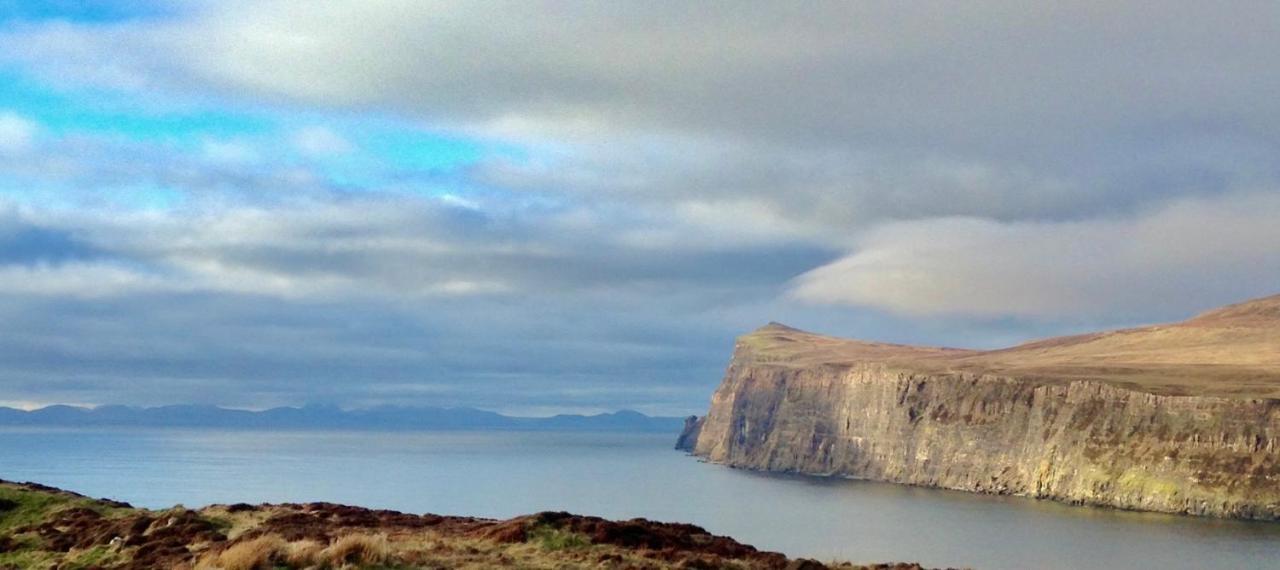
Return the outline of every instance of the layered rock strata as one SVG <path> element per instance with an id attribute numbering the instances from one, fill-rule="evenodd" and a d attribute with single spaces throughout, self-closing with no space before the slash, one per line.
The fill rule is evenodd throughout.
<path id="1" fill-rule="evenodd" d="M 1182 323 L 1049 340 L 997 351 L 970 351 L 841 340 L 772 324 L 739 338 L 730 366 L 706 417 L 687 423 L 683 446 L 710 461 L 742 468 L 849 477 L 986 493 L 1011 494 L 1128 509 L 1280 521 L 1280 302 L 1278 296 L 1213 311 Z"/>

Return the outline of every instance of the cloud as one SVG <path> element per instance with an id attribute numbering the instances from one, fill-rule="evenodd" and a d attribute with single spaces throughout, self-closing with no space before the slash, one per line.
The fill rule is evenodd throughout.
<path id="1" fill-rule="evenodd" d="M 174 120 L 173 109 L 268 117 L 272 134 L 185 131 L 167 140 L 75 130 L 9 136 L 21 151 L 0 152 L 0 189 L 15 206 L 0 219 L 0 378 L 7 398 L 37 401 L 203 401 L 256 406 L 312 399 L 352 404 L 409 401 L 469 405 L 624 407 L 687 413 L 703 406 L 735 334 L 773 319 L 838 334 L 896 341 L 991 346 L 1043 335 L 1161 318 L 1272 291 L 1280 181 L 1280 74 L 1275 4 L 1228 11 L 1208 4 L 1169 5 L 1146 0 L 1047 6 L 1000 1 L 744 3 L 733 6 L 636 3 L 294 2 L 201 2 L 174 13 L 106 22 L 21 22 L 0 29 L 0 63 L 41 87 L 101 112 L 99 93 L 113 94 L 128 113 Z M 465 152 L 369 137 L 375 124 L 439 133 Z"/>
<path id="2" fill-rule="evenodd" d="M 864 306 L 917 315 L 955 314 L 987 316 L 1015 315 L 1048 318 L 1092 317 L 1131 318 L 1184 315 L 1193 308 L 1205 308 L 1276 292 L 1280 279 L 1280 223 L 1280 194 L 1269 192 L 1214 199 L 1185 200 L 1133 217 L 1065 222 L 1001 222 L 968 218 L 951 218 L 886 224 L 863 236 L 852 254 L 797 277 L 791 295 L 811 303 Z"/>
<path id="3" fill-rule="evenodd" d="M 1119 196 L 1104 184 L 977 159 L 962 160 L 929 155 L 887 154 L 865 151 L 794 149 L 764 144 L 664 140 L 591 147 L 539 161 L 486 160 L 471 168 L 472 177 L 483 184 L 528 191 L 568 194 L 575 200 L 621 203 L 662 212 L 663 219 L 684 222 L 682 230 L 705 235 L 719 241 L 801 240 L 841 245 L 870 224 L 890 219 L 972 216 L 1002 219 L 1085 217 L 1120 210 L 1158 198 L 1219 191 L 1219 187 L 1139 188 Z"/>
<path id="4" fill-rule="evenodd" d="M 33 24 L 0 35 L 6 58 L 48 78 L 188 98 L 218 97 L 356 112 L 391 112 L 456 132 L 512 138 L 527 145 L 565 144 L 578 171 L 561 174 L 617 191 L 695 202 L 737 201 L 742 191 L 771 209 L 832 226 L 905 217 L 947 216 L 1063 218 L 1124 212 L 1191 195 L 1207 195 L 1276 180 L 1276 170 L 1260 166 L 1280 162 L 1274 133 L 1280 131 L 1280 101 L 1266 95 L 1280 90 L 1280 72 L 1267 55 L 1280 51 L 1280 38 L 1265 25 L 1280 15 L 1272 5 L 1232 11 L 1195 3 L 1174 7 L 1146 0 L 1114 2 L 1101 9 L 1073 3 L 1049 8 L 999 0 L 972 3 L 826 2 L 800 8 L 753 1 L 727 13 L 718 6 L 654 6 L 644 3 L 546 5 L 538 3 L 348 2 L 218 2 L 181 17 L 101 25 Z M 1170 174 L 1195 183 L 1168 183 Z"/>
<path id="5" fill-rule="evenodd" d="M 7 154 L 17 154 L 30 149 L 39 130 L 37 123 L 12 112 L 0 112 L 0 155 Z"/>
<path id="6" fill-rule="evenodd" d="M 9 265 L 23 265 L 56 264 L 72 261 L 82 261 L 96 257 L 101 254 L 96 249 L 79 238 L 74 231 L 47 228 L 26 222 L 19 216 L 0 205 L 0 266 Z"/>
<path id="7" fill-rule="evenodd" d="M 782 279 L 828 257 L 821 249 L 792 246 L 654 248 L 606 233 L 620 229 L 597 223 L 562 226 L 558 217 L 540 217 L 531 212 L 507 218 L 449 202 L 384 194 L 365 197 L 293 202 L 286 207 L 267 207 L 210 201 L 193 203 L 189 208 L 110 215 L 43 213 L 43 221 L 22 220 L 26 235 L 64 236 L 74 228 L 77 242 L 96 253 L 92 261 L 133 268 L 139 277 L 133 281 L 149 290 L 226 292 L 298 299 L 327 298 L 378 298 L 411 299 L 440 296 L 517 295 L 550 290 L 563 294 L 622 293 L 656 287 L 733 287 L 745 290 Z M 77 270 L 102 270 L 98 265 L 66 265 L 44 279 L 66 276 L 69 283 L 55 289 L 66 294 L 77 283 L 93 290 L 93 278 L 74 279 Z M 48 239 L 27 246 L 29 256 L 52 256 L 67 247 Z"/>
<path id="8" fill-rule="evenodd" d="M 231 164 L 240 163 L 252 163 L 259 159 L 258 151 L 250 142 L 238 140 L 224 140 L 206 139 L 201 146 L 203 156 L 211 162 Z"/>
<path id="9" fill-rule="evenodd" d="M 0 266 L 0 291 L 7 295 L 95 298 L 119 295 L 125 293 L 135 294 L 162 291 L 171 287 L 162 279 L 110 263 L 86 262 L 76 262 L 54 266 L 43 265 L 33 266 Z"/>
<path id="10" fill-rule="evenodd" d="M 468 299 L 406 311 L 404 307 L 368 302 L 309 302 L 302 306 L 261 298 L 195 294 L 87 299 L 52 297 L 0 297 L 0 312 L 12 326 L 0 332 L 0 347 L 5 355 L 4 391 L 13 399 L 102 403 L 156 404 L 199 401 L 254 407 L 312 402 L 359 406 L 397 404 L 471 405 L 520 411 L 552 405 L 559 409 L 613 409 L 633 405 L 653 412 L 678 413 L 699 408 L 715 381 L 723 359 L 712 349 L 732 342 L 707 333 L 705 325 L 688 322 L 665 325 L 642 311 L 584 299 L 545 298 L 523 310 L 519 304 Z M 613 322 L 605 328 L 582 318 L 586 311 L 607 311 Z"/>
<path id="11" fill-rule="evenodd" d="M 138 140 L 115 136 L 74 131 L 63 135 L 42 137 L 22 155 L 0 153 L 0 167 L 4 172 L 0 188 L 8 199 L 38 207 L 55 205 L 84 208 L 152 208 L 192 198 L 263 204 L 332 192 L 332 186 L 312 170 L 285 162 L 264 160 L 255 141 L 247 139 L 196 138 L 190 141 Z"/>
<path id="12" fill-rule="evenodd" d="M 61 76 L 117 86 L 203 86 L 332 106 L 373 106 L 396 109 L 440 122 L 479 125 L 519 125 L 552 135 L 565 129 L 613 134 L 624 128 L 675 130 L 810 143 L 879 142 L 915 146 L 926 140 L 953 148 L 1038 146 L 1181 116 L 1228 126 L 1241 117 L 1256 120 L 1243 130 L 1274 131 L 1276 105 L 1268 96 L 1280 79 L 1267 56 L 1279 46 L 1267 23 L 1277 15 L 1272 5 L 1230 12 L 1193 4 L 1174 7 L 1143 0 L 1116 1 L 1101 9 L 1073 3 L 1049 8 L 999 0 L 970 3 L 825 2 L 802 8 L 767 2 L 749 2 L 728 14 L 718 6 L 653 6 L 647 3 L 546 5 L 538 2 L 492 3 L 347 2 L 218 2 L 191 16 L 108 25 L 31 25 L 9 34 L 10 59 L 37 62 Z M 1160 20 L 1149 17 L 1155 8 L 1163 8 Z"/>
<path id="13" fill-rule="evenodd" d="M 345 138 L 327 127 L 319 126 L 310 126 L 299 129 L 292 134 L 291 141 L 295 148 L 305 155 L 316 157 L 326 157 L 347 154 L 355 150 L 355 146 Z"/>
<path id="14" fill-rule="evenodd" d="M 0 319 L 11 325 L 0 333 L 0 386 L 14 400 L 145 403 L 202 402 L 257 406 L 321 401 L 353 406 L 394 402 L 499 407 L 514 411 L 548 408 L 593 410 L 635 407 L 660 413 L 685 413 L 700 407 L 717 377 L 733 333 L 756 323 L 758 315 L 746 309 L 729 316 L 732 307 L 769 302 L 786 278 L 831 258 L 827 251 L 799 246 L 645 248 L 611 235 L 615 226 L 584 211 L 566 225 L 560 216 L 524 211 L 518 215 L 459 207 L 425 197 L 370 193 L 359 197 L 335 195 L 268 205 L 209 199 L 167 209 L 123 210 L 16 207 L 0 218 L 0 251 L 13 253 L 0 263 Z"/>

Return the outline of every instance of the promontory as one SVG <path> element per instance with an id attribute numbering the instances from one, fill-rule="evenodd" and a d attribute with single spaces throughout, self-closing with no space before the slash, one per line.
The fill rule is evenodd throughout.
<path id="1" fill-rule="evenodd" d="M 985 493 L 1008 494 L 1127 509 L 1263 520 L 1280 520 L 1280 299 L 1279 295 L 1220 308 L 1179 323 L 1063 337 L 989 351 L 909 346 L 832 338 L 772 323 L 739 338 L 725 378 L 713 396 L 707 416 L 688 421 L 680 446 L 709 461 L 741 468 L 857 478 Z"/>

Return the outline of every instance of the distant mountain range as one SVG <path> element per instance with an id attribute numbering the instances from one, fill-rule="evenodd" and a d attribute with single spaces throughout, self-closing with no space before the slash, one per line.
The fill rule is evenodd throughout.
<path id="1" fill-rule="evenodd" d="M 516 417 L 470 408 L 396 407 L 390 406 L 353 410 L 345 410 L 332 406 L 279 407 L 262 411 L 235 410 L 213 406 L 181 405 L 145 408 L 122 406 L 104 406 L 93 408 L 62 405 L 55 405 L 29 411 L 0 407 L 0 426 L 85 427 L 159 427 L 257 429 L 349 429 L 372 430 L 488 430 L 680 432 L 684 418 L 649 416 L 629 410 L 593 415 L 559 415 L 548 417 Z"/>

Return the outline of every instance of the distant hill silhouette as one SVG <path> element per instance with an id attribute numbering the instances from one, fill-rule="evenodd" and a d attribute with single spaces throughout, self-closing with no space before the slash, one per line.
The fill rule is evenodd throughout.
<path id="1" fill-rule="evenodd" d="M 55 405 L 29 411 L 0 407 L 0 426 L 93 427 L 167 427 L 249 429 L 323 429 L 396 430 L 493 430 L 679 432 L 684 418 L 649 416 L 630 410 L 593 415 L 559 415 L 548 417 L 516 417 L 470 408 L 405 407 L 387 406 L 354 410 L 345 410 L 332 406 L 279 407 L 261 411 L 251 411 L 199 405 L 179 405 L 147 408 L 123 406 L 104 406 L 93 408 L 62 405 Z"/>

